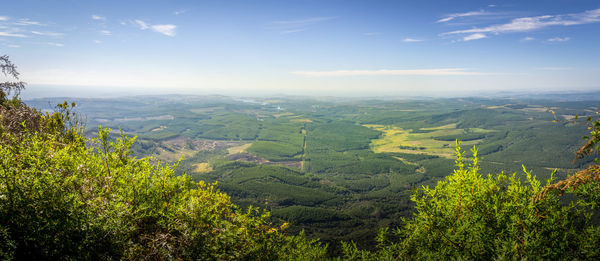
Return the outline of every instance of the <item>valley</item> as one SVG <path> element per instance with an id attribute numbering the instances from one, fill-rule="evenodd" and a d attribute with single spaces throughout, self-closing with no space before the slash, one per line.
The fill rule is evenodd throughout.
<path id="1" fill-rule="evenodd" d="M 75 99 L 78 113 L 87 119 L 86 135 L 95 136 L 99 125 L 113 128 L 114 135 L 121 129 L 126 135 L 139 137 L 133 147 L 136 157 L 153 157 L 156 162 L 176 164 L 178 175 L 189 175 L 195 180 L 218 182 L 218 188 L 227 193 L 239 207 L 255 206 L 270 210 L 273 220 L 280 223 L 289 222 L 291 234 L 304 230 L 308 236 L 331 243 L 329 251 L 339 251 L 337 242 L 354 240 L 361 247 L 372 249 L 377 228 L 402 226 L 402 217 L 408 217 L 413 210 L 410 200 L 411 191 L 422 186 L 432 186 L 454 170 L 454 147 L 458 139 L 466 149 L 476 146 L 481 157 L 482 173 L 513 172 L 520 174 L 523 164 L 543 181 L 555 168 L 559 178 L 573 173 L 587 162 L 571 162 L 586 130 L 585 125 L 573 123 L 571 115 L 591 115 L 597 106 L 597 101 L 528 100 L 492 98 L 431 99 L 427 100 L 405 99 L 390 100 L 362 99 L 329 99 L 302 97 L 288 97 L 241 99 L 222 96 L 172 96 L 131 97 L 106 99 Z M 43 109 L 51 109 L 47 104 L 55 104 L 67 98 L 29 100 L 28 104 Z"/>

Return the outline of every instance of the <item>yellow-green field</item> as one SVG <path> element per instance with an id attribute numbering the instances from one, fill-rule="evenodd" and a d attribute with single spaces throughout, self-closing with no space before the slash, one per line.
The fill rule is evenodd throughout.
<path id="1" fill-rule="evenodd" d="M 284 112 L 282 113 L 274 114 L 272 115 L 276 118 L 284 117 L 288 117 L 295 116 L 295 114 L 290 112 Z"/>
<path id="2" fill-rule="evenodd" d="M 169 146 L 170 150 L 165 149 L 161 147 L 157 148 L 158 153 L 154 156 L 158 159 L 165 162 L 175 162 L 179 160 L 180 159 L 189 157 L 193 156 L 196 152 L 196 151 L 189 148 L 177 148 L 175 149 Z M 167 146 L 165 145 L 163 144 L 163 146 Z"/>
<path id="3" fill-rule="evenodd" d="M 166 126 L 160 125 L 162 126 L 153 129 L 150 131 L 154 132 L 163 130 L 167 128 L 167 126 Z"/>
<path id="4" fill-rule="evenodd" d="M 213 170 L 209 163 L 196 163 L 198 164 L 194 164 L 196 172 L 203 173 L 207 173 Z"/>
<path id="5" fill-rule="evenodd" d="M 450 124 L 442 126 L 430 128 L 421 128 L 421 130 L 427 130 L 432 132 L 424 133 L 411 133 L 411 130 L 407 130 L 396 126 L 392 126 L 368 124 L 364 126 L 378 130 L 383 132 L 383 135 L 378 139 L 371 141 L 370 147 L 375 153 L 390 152 L 394 152 L 412 154 L 429 154 L 449 158 L 454 158 L 454 153 L 455 141 L 444 141 L 436 140 L 433 138 L 448 135 L 464 134 L 464 129 L 456 128 L 456 124 Z M 480 133 L 491 132 L 491 130 L 487 130 L 476 128 L 472 128 L 468 130 L 473 133 Z M 481 140 L 472 140 L 461 143 L 466 146 L 478 144 Z M 401 148 L 403 147 L 413 147 L 416 149 Z"/>
<path id="6" fill-rule="evenodd" d="M 296 122 L 308 123 L 312 122 L 312 120 L 305 118 L 300 118 L 296 119 L 293 119 L 289 121 Z"/>
<path id="7" fill-rule="evenodd" d="M 246 143 L 248 144 L 239 145 L 241 146 L 236 146 L 228 148 L 228 153 L 231 154 L 235 154 L 244 152 L 253 144 L 251 143 Z"/>

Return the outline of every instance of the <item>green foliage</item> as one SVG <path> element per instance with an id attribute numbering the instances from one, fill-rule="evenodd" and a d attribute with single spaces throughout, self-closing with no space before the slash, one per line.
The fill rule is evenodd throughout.
<path id="1" fill-rule="evenodd" d="M 366 127 L 349 123 L 341 122 L 340 123 L 318 124 L 307 124 L 308 139 L 307 140 L 307 147 L 313 151 L 326 150 L 331 150 L 339 152 L 358 149 L 369 148 L 369 144 L 371 140 L 377 138 L 380 132 Z"/>
<path id="2" fill-rule="evenodd" d="M 299 159 L 299 157 L 302 152 L 302 145 L 295 145 L 286 143 L 270 141 L 256 141 L 247 149 L 249 153 L 250 152 L 258 155 L 272 161 L 278 161 Z"/>
<path id="3" fill-rule="evenodd" d="M 453 141 L 457 140 L 464 141 L 468 141 L 482 139 L 486 137 L 486 133 L 463 133 L 461 134 L 451 135 L 447 135 L 434 137 L 435 140 L 446 141 Z"/>
<path id="4" fill-rule="evenodd" d="M 471 98 L 459 99 L 411 100 L 380 101 L 299 99 L 287 97 L 276 102 L 286 109 L 280 110 L 270 102 L 251 103 L 220 96 L 155 96 L 111 99 L 87 99 L 78 101 L 77 109 L 89 117 L 88 125 L 94 127 L 100 124 L 115 128 L 120 127 L 128 134 L 140 135 L 133 147 L 134 155 L 145 156 L 164 153 L 176 155 L 168 160 L 184 159 L 178 164 L 177 175 L 188 173 L 195 181 L 218 182 L 217 187 L 228 194 L 240 208 L 245 209 L 250 205 L 268 208 L 273 213 L 272 220 L 282 219 L 279 210 L 290 207 L 288 216 L 298 216 L 306 208 L 327 209 L 349 219 L 326 220 L 322 217 L 306 224 L 292 223 L 289 230 L 295 232 L 305 229 L 309 238 L 318 238 L 331 243 L 328 249 L 333 256 L 342 252 L 334 252 L 340 240 L 354 240 L 357 250 L 375 250 L 374 234 L 377 227 L 395 227 L 401 225 L 401 217 L 409 217 L 414 211 L 409 190 L 429 185 L 433 187 L 453 171 L 453 160 L 442 156 L 401 153 L 374 153 L 369 146 L 372 139 L 381 138 L 382 133 L 360 125 L 369 123 L 396 126 L 413 133 L 432 133 L 440 130 L 432 128 L 456 123 L 458 129 L 473 130 L 457 135 L 453 132 L 432 134 L 432 138 L 465 140 L 480 137 L 475 132 L 481 128 L 489 130 L 482 139 L 466 142 L 478 145 L 478 154 L 483 155 L 480 166 L 486 173 L 517 172 L 516 179 L 527 177 L 520 170 L 521 163 L 536 171 L 539 179 L 544 180 L 551 175 L 546 169 L 559 168 L 555 176 L 560 179 L 574 173 L 592 160 L 586 159 L 572 165 L 572 155 L 579 147 L 580 137 L 587 132 L 584 124 L 554 123 L 552 115 L 545 110 L 550 107 L 560 118 L 578 114 L 586 116 L 597 110 L 597 102 L 588 101 L 566 102 L 533 100 L 479 99 Z M 558 186 L 547 193 L 566 193 L 569 199 L 582 197 L 594 202 L 594 183 L 585 183 L 595 175 L 582 175 Z M 227 147 L 240 139 L 256 144 L 248 150 L 257 157 L 270 159 L 262 166 L 252 163 L 227 161 Z M 204 146 L 167 146 L 162 143 L 185 138 L 191 143 L 215 142 L 222 145 L 211 148 Z M 418 149 L 426 145 L 414 141 L 406 147 L 414 153 L 427 152 Z M 196 169 L 201 162 L 210 164 L 212 171 L 200 173 Z M 20 121 L 14 120 L 17 135 L 24 129 Z M 49 101 L 40 99 L 35 102 L 37 108 L 43 108 Z M 34 120 L 25 123 L 28 129 L 35 125 Z M 265 164 L 287 164 L 290 168 Z M 389 238 L 388 243 L 401 241 Z M 17 110 L 12 114 L 27 114 Z M 371 252 L 375 257 L 381 252 Z M 88 128 L 88 134 L 96 130 Z"/>
<path id="5" fill-rule="evenodd" d="M 110 129 L 98 129 L 98 138 L 86 141 L 92 145 L 87 147 L 75 132 L 64 132 L 47 133 L 43 135 L 26 131 L 19 139 L 14 134 L 3 132 L 0 141 L 0 252 L 4 259 L 14 258 L 31 260 L 42 259 L 152 259 L 257 260 L 318 258 L 324 256 L 325 250 L 317 241 L 308 241 L 302 236 L 288 236 L 281 231 L 286 227 L 274 228 L 268 220 L 269 214 L 252 208 L 242 212 L 231 201 L 228 196 L 218 191 L 214 185 L 197 182 L 186 176 L 175 176 L 172 166 L 152 164 L 149 159 L 137 159 L 130 156 L 130 148 L 134 140 L 122 135 L 114 141 L 109 140 Z M 52 116 L 45 119 L 46 124 L 58 124 L 60 119 Z M 75 139 L 63 139 L 68 135 L 79 138 Z"/>
<path id="6" fill-rule="evenodd" d="M 279 166 L 267 165 L 241 164 L 237 162 L 231 162 L 221 166 L 217 166 L 214 172 L 199 177 L 199 178 L 208 179 L 215 176 L 221 188 L 230 195 L 234 196 L 241 199 L 262 198 L 266 199 L 273 205 L 279 205 L 286 206 L 295 204 L 313 206 L 330 199 L 334 197 L 333 193 L 327 192 L 328 188 L 318 182 L 314 181 L 303 173 L 292 169 Z M 262 204 L 263 202 L 254 202 L 254 205 Z"/>
<path id="7" fill-rule="evenodd" d="M 591 212 L 586 208 L 588 200 L 579 200 L 565 205 L 560 202 L 559 194 L 555 190 L 547 189 L 553 180 L 548 180 L 545 188 L 525 167 L 526 183 L 515 176 L 502 174 L 484 177 L 479 172 L 477 151 L 472 149 L 473 158 L 467 158 L 457 145 L 456 171 L 432 188 L 424 187 L 416 191 L 411 198 L 415 203 L 416 211 L 411 219 L 406 219 L 404 227 L 394 233 L 402 240 L 379 245 L 378 251 L 373 253 L 359 250 L 351 244 L 345 244 L 344 249 L 346 257 L 365 260 L 376 260 L 393 258 L 438 260 L 455 259 L 483 260 L 506 259 L 598 259 L 600 254 L 596 246 L 600 243 L 598 233 L 600 229 L 591 223 Z M 379 241 L 384 242 L 386 237 L 382 234 Z"/>
<path id="8" fill-rule="evenodd" d="M 328 221 L 334 221 L 348 219 L 350 218 L 333 210 L 321 208 L 308 207 L 302 206 L 292 206 L 290 207 L 283 208 L 273 211 L 273 215 L 277 215 L 291 222 L 296 223 L 310 223 Z"/>
<path id="9" fill-rule="evenodd" d="M 576 154 L 578 159 L 582 159 L 586 156 L 597 154 L 600 149 L 600 115 L 594 120 L 592 116 L 589 116 L 585 119 L 588 126 L 589 134 L 583 137 L 588 142 L 578 150 Z M 594 161 L 596 162 L 599 160 L 595 157 Z M 600 114 L 600 111 L 597 111 L 596 114 Z M 577 115 L 575 119 L 579 118 Z"/>

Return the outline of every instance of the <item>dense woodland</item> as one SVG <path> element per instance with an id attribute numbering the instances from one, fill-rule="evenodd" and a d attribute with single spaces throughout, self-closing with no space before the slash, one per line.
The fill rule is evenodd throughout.
<path id="1" fill-rule="evenodd" d="M 600 228 L 596 222 L 600 191 L 600 171 L 593 161 L 599 138 L 596 101 L 516 100 L 512 99 L 362 100 L 322 100 L 310 98 L 283 98 L 264 100 L 243 100 L 217 96 L 191 97 L 174 96 L 112 99 L 80 99 L 70 104 L 61 98 L 49 101 L 58 107 L 48 107 L 48 100 L 20 101 L 18 93 L 25 85 L 2 84 L 0 107 L 0 256 L 4 259 L 130 259 L 307 260 L 330 259 L 370 260 L 411 259 L 599 259 Z M 7 56 L 1 69 L 6 76 L 19 78 Z M 585 116 L 577 122 L 575 115 Z"/>

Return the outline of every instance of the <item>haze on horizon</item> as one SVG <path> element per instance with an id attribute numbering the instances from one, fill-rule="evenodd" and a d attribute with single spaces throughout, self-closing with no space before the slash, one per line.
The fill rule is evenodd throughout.
<path id="1" fill-rule="evenodd" d="M 109 94 L 159 94 L 163 93 L 267 95 L 271 94 L 352 96 L 421 95 L 448 95 L 510 91 L 600 91 L 600 2 L 587 0 L 561 1 L 338 1 L 116 1 L 43 1 L 23 0 L 5 2 L 0 13 L 0 47 L 18 67 L 24 81 L 30 84 L 24 96 L 37 97 L 49 95 L 57 96 Z"/>

